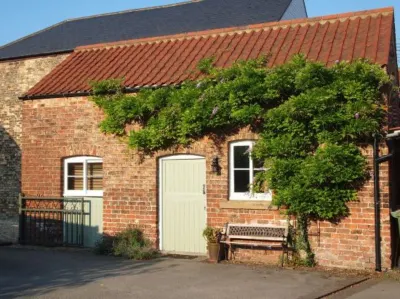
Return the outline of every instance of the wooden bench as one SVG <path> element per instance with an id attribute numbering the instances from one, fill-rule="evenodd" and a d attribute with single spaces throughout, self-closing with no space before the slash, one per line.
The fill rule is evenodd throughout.
<path id="1" fill-rule="evenodd" d="M 281 226 L 265 224 L 238 224 L 226 223 L 225 232 L 222 234 L 220 242 L 227 245 L 229 254 L 228 259 L 233 258 L 235 247 L 238 246 L 244 246 L 260 248 L 271 250 L 282 250 L 282 259 L 281 266 L 283 266 L 284 260 L 284 255 L 288 255 L 289 250 L 287 242 L 288 232 L 289 231 L 288 226 Z"/>

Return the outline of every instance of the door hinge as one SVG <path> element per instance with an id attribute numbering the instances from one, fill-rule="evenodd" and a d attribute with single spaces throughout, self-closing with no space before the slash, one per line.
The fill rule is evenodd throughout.
<path id="1" fill-rule="evenodd" d="M 206 192 L 206 186 L 207 185 L 203 184 L 203 193 L 205 196 Z"/>

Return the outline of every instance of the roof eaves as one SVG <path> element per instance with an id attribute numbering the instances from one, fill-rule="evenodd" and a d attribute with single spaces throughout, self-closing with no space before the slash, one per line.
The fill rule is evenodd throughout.
<path id="1" fill-rule="evenodd" d="M 18 98 L 23 101 L 28 100 L 46 99 L 57 98 L 66 98 L 70 97 L 89 96 L 90 94 L 90 92 L 74 92 L 76 93 L 72 93 L 52 94 L 40 94 L 31 96 L 27 95 L 19 96 Z"/>
<path id="2" fill-rule="evenodd" d="M 76 92 L 67 93 L 51 94 L 43 94 L 31 95 L 33 96 L 27 95 L 19 96 L 18 98 L 23 101 L 28 100 L 46 99 L 55 98 L 63 98 L 91 96 L 93 92 L 89 91 L 78 91 Z M 152 86 L 144 86 L 128 87 L 124 87 L 123 90 L 124 93 L 134 93 L 139 91 L 143 89 L 156 89 L 156 88 L 168 86 L 169 85 L 157 86 L 159 85 L 154 85 Z M 179 87 L 179 83 L 174 85 L 170 85 L 172 86 Z"/>
<path id="3" fill-rule="evenodd" d="M 44 52 L 39 54 L 25 55 L 18 56 L 6 57 L 0 58 L 0 62 L 7 61 L 12 61 L 25 59 L 36 58 L 47 56 L 51 56 L 55 55 L 66 54 L 74 52 L 74 49 L 69 49 L 65 50 L 49 52 Z"/>

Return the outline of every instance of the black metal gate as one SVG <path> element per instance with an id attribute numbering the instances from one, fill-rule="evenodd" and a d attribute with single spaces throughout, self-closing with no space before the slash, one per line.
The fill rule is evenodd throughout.
<path id="1" fill-rule="evenodd" d="M 41 197 L 24 197 L 20 196 L 19 201 L 19 215 L 20 219 L 19 232 L 19 242 L 22 244 L 31 245 L 54 246 L 83 246 L 84 228 L 85 223 L 84 202 L 84 198 L 63 198 Z"/>

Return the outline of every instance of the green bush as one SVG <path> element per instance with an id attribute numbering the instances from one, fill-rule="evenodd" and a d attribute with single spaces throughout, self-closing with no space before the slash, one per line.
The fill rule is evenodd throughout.
<path id="1" fill-rule="evenodd" d="M 136 228 L 129 228 L 112 237 L 108 236 L 103 237 L 96 245 L 95 249 L 95 253 L 105 255 L 110 255 L 124 257 L 129 259 L 142 260 L 146 260 L 154 258 L 158 256 L 158 251 L 152 247 L 151 242 L 146 238 L 141 230 Z"/>

